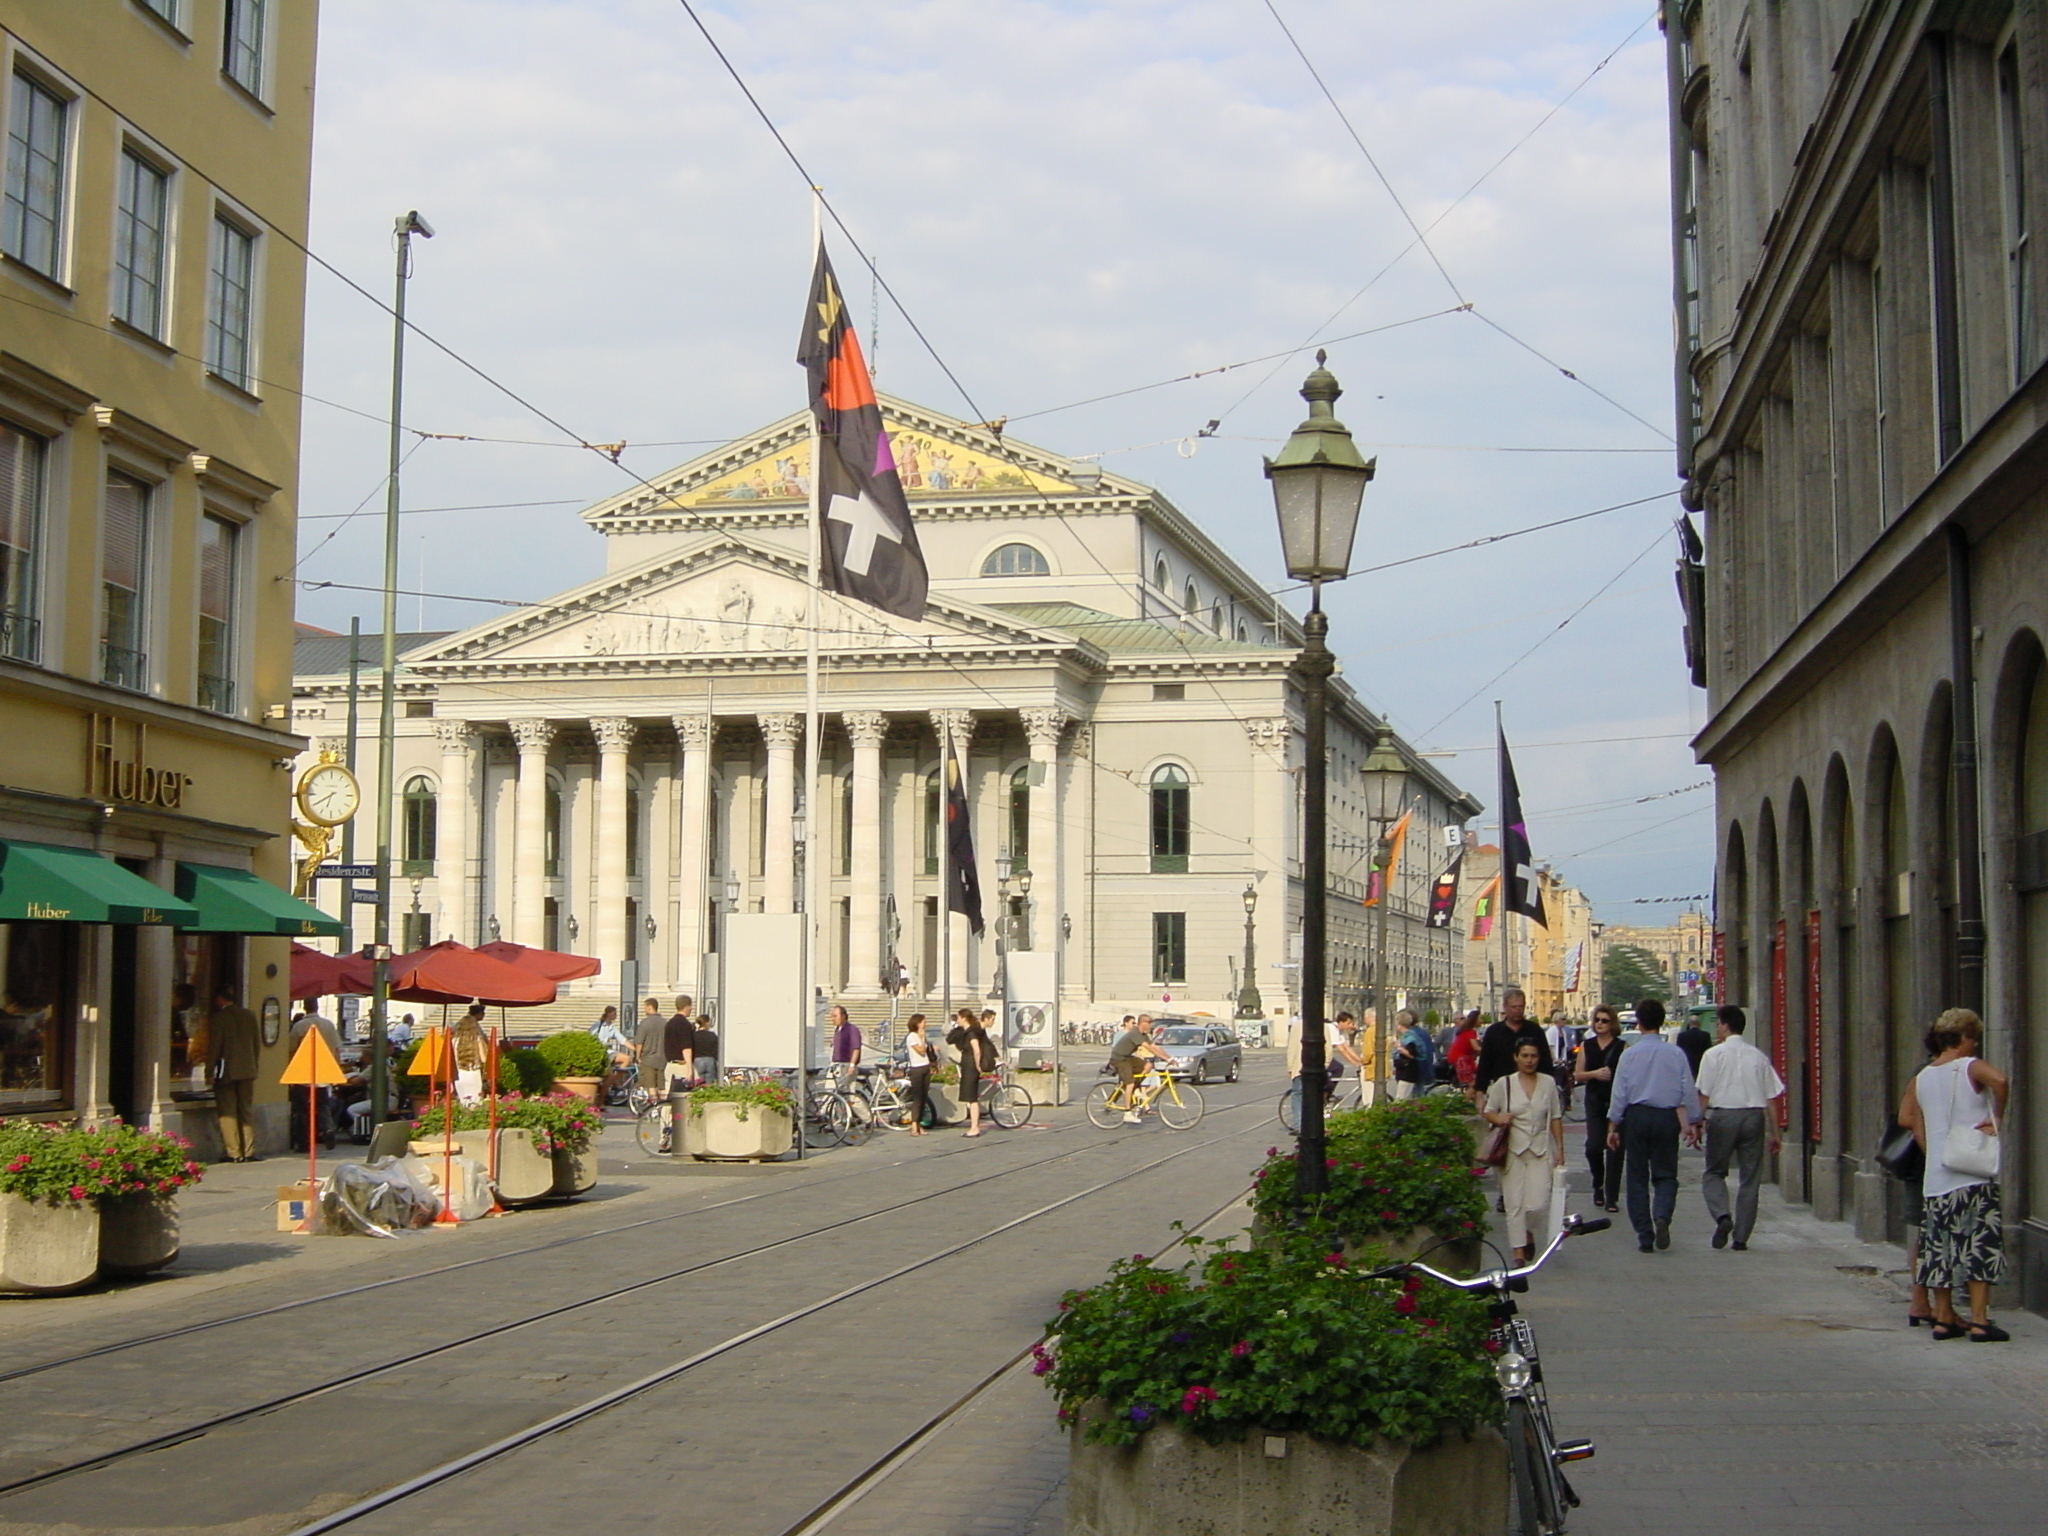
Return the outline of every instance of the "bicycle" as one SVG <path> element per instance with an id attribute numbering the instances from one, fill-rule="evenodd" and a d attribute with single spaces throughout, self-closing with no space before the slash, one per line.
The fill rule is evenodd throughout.
<path id="1" fill-rule="evenodd" d="M 637 1117 L 656 1099 L 656 1093 L 641 1082 L 637 1061 L 618 1070 L 617 1080 L 606 1088 L 606 1102 L 609 1107 L 624 1107 Z"/>
<path id="2" fill-rule="evenodd" d="M 1492 1292 L 1490 1345 L 1495 1351 L 1494 1370 L 1506 1408 L 1505 1434 L 1514 1496 L 1510 1528 L 1514 1536 L 1562 1536 L 1567 1511 L 1582 1503 L 1561 1470 L 1565 1463 L 1589 1459 L 1596 1453 L 1591 1439 L 1556 1440 L 1532 1326 L 1519 1315 L 1513 1294 L 1527 1290 L 1527 1277 L 1545 1264 L 1567 1237 L 1594 1234 L 1613 1225 L 1606 1217 L 1589 1218 L 1567 1215 L 1559 1233 L 1530 1264 L 1463 1279 L 1445 1274 L 1417 1261 L 1404 1261 L 1371 1272 L 1373 1278 L 1396 1278 L 1417 1272 L 1458 1290 Z"/>
<path id="3" fill-rule="evenodd" d="M 1086 1108 L 1090 1120 L 1099 1128 L 1114 1128 L 1128 1112 L 1142 1115 L 1156 1111 L 1168 1129 L 1186 1130 L 1198 1123 L 1206 1110 L 1202 1092 L 1190 1083 L 1180 1082 L 1171 1075 L 1155 1070 L 1135 1078 L 1128 1086 L 1121 1083 L 1097 1083 L 1087 1095 Z"/>
<path id="4" fill-rule="evenodd" d="M 1325 1118 L 1334 1113 L 1359 1107 L 1362 1100 L 1361 1080 L 1356 1076 L 1348 1074 L 1329 1085 L 1325 1098 Z M 1291 1082 L 1280 1099 L 1277 1112 L 1280 1123 L 1291 1136 L 1300 1134 L 1297 1085 Z"/>
<path id="5" fill-rule="evenodd" d="M 977 1097 L 984 1115 L 1001 1129 L 1012 1130 L 1028 1123 L 1034 1104 L 1027 1090 L 1005 1079 L 1003 1067 L 999 1064 L 995 1071 L 985 1074 Z"/>

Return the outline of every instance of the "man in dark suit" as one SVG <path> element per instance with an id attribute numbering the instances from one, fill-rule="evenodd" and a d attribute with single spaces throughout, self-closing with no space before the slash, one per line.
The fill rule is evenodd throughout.
<path id="1" fill-rule="evenodd" d="M 1689 1018 L 1687 1024 L 1677 1032 L 1674 1042 L 1686 1057 L 1696 1081 L 1700 1070 L 1702 1059 L 1714 1043 L 1713 1037 L 1702 1027 L 1696 1018 Z"/>
<path id="2" fill-rule="evenodd" d="M 260 1066 L 261 1034 L 257 1016 L 240 1004 L 234 988 L 224 984 L 215 990 L 215 1010 L 209 1019 L 209 1037 L 217 1119 L 223 1146 L 223 1161 L 240 1163 L 254 1160 L 253 1090 Z"/>
<path id="3" fill-rule="evenodd" d="M 1483 1095 L 1494 1080 L 1513 1075 L 1516 1069 L 1515 1052 L 1523 1040 L 1535 1043 L 1539 1051 L 1539 1072 L 1545 1075 L 1553 1074 L 1554 1062 L 1545 1032 L 1535 1021 L 1528 1018 L 1526 995 L 1520 988 L 1511 988 L 1503 994 L 1503 1017 L 1488 1027 L 1481 1038 L 1475 1088 Z"/>

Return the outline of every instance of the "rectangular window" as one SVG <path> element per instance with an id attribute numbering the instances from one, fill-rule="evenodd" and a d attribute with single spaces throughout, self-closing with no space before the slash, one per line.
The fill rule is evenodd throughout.
<path id="1" fill-rule="evenodd" d="M 39 661 L 38 569 L 45 442 L 0 421 L 0 655 L 29 662 Z"/>
<path id="2" fill-rule="evenodd" d="M 123 150 L 119 169 L 113 312 L 117 319 L 155 338 L 163 332 L 163 298 L 169 192 L 169 176 L 130 149 Z"/>
<path id="3" fill-rule="evenodd" d="M 1874 459 L 1878 523 L 1882 528 L 1890 521 L 1888 464 L 1889 436 L 1885 308 L 1884 303 L 1884 270 L 1874 264 L 1870 279 L 1870 332 L 1872 355 Z"/>
<path id="4" fill-rule="evenodd" d="M 0 220 L 0 250 L 47 276 L 58 279 L 60 271 L 68 103 L 38 82 L 19 72 L 12 79 L 4 218 Z"/>
<path id="5" fill-rule="evenodd" d="M 1186 979 L 1186 914 L 1182 912 L 1152 913 L 1153 933 L 1153 982 L 1183 984 Z"/>
<path id="6" fill-rule="evenodd" d="M 253 95 L 262 96 L 264 62 L 267 0 L 226 0 L 225 21 L 223 39 L 223 71 Z"/>
<path id="7" fill-rule="evenodd" d="M 1187 873 L 1190 848 L 1190 816 L 1188 779 L 1184 771 L 1169 764 L 1154 774 L 1151 785 L 1150 867 L 1153 873 Z"/>
<path id="8" fill-rule="evenodd" d="M 69 1103 L 67 1078 L 78 1021 L 76 994 L 78 925 L 66 922 L 17 922 L 0 923 L 0 982 L 6 993 L 5 1032 L 0 1038 L 0 1101 L 10 1110 L 55 1108 Z"/>
<path id="9" fill-rule="evenodd" d="M 142 0 L 145 7 L 173 26 L 178 26 L 180 21 L 180 0 Z"/>
<path id="10" fill-rule="evenodd" d="M 238 598 L 237 561 L 240 530 L 236 524 L 212 513 L 203 517 L 200 532 L 200 591 L 199 596 L 197 701 L 200 707 L 225 714 L 235 712 L 235 651 L 238 638 L 236 616 Z"/>
<path id="11" fill-rule="evenodd" d="M 2014 381 L 2019 383 L 2031 371 L 2034 361 L 2033 323 L 2029 263 L 2029 218 L 2026 198 L 2023 99 L 2016 43 L 2010 43 L 2000 52 L 1997 62 L 2007 284 Z"/>
<path id="12" fill-rule="evenodd" d="M 147 687 L 146 624 L 145 598 L 149 555 L 149 517 L 152 487 L 120 473 L 108 476 L 104 502 L 102 567 L 101 680 L 108 684 L 140 691 Z"/>
<path id="13" fill-rule="evenodd" d="M 211 373 L 246 391 L 252 384 L 255 252 L 256 237 L 223 216 L 215 216 L 210 282 L 206 364 Z"/>

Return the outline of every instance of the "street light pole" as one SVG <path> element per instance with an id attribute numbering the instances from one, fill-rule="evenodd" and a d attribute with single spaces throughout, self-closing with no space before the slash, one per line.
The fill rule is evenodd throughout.
<path id="1" fill-rule="evenodd" d="M 1392 999 L 1389 933 L 1391 898 L 1392 830 L 1401 813 L 1406 793 L 1407 766 L 1397 747 L 1391 727 L 1383 723 L 1374 746 L 1361 768 L 1367 810 L 1378 830 L 1378 868 L 1373 999 L 1376 1070 L 1384 1075 L 1390 1060 L 1388 1052 L 1391 1023 L 1390 1006 Z"/>
<path id="2" fill-rule="evenodd" d="M 1322 582 L 1346 577 L 1364 486 L 1374 477 L 1375 463 L 1364 460 L 1332 407 L 1342 391 L 1319 350 L 1316 367 L 1300 390 L 1311 411 L 1264 470 L 1271 481 L 1288 575 L 1309 582 L 1312 602 L 1303 624 L 1304 644 L 1294 666 L 1304 697 L 1306 749 L 1304 770 L 1301 1085 L 1301 1108 L 1297 1152 L 1297 1195 L 1306 1202 L 1327 1189 L 1323 1109 L 1327 1077 L 1325 1026 L 1327 903 L 1327 849 L 1326 748 L 1328 683 L 1336 664 L 1327 644 L 1328 620 L 1320 605 Z"/>
<path id="3" fill-rule="evenodd" d="M 1263 1013 L 1263 1003 L 1255 979 L 1256 960 L 1254 915 L 1258 900 L 1256 886 L 1248 883 L 1243 894 L 1245 917 L 1245 938 L 1242 985 L 1237 1000 L 1237 1015 L 1242 1019 L 1261 1017 Z"/>
<path id="4" fill-rule="evenodd" d="M 414 209 L 395 220 L 396 243 L 391 392 L 387 464 L 378 768 L 376 794 L 376 856 L 371 1025 L 370 1127 L 373 1132 L 384 1121 L 388 1099 L 388 1017 L 391 947 L 391 876 L 395 755 L 395 677 L 400 498 L 403 426 L 402 415 L 406 293 L 411 267 L 411 237 L 433 238 L 433 228 Z"/>

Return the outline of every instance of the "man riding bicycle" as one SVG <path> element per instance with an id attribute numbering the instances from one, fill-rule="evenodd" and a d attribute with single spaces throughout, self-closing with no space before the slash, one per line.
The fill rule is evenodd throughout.
<path id="1" fill-rule="evenodd" d="M 1129 1108 L 1132 1085 L 1148 1069 L 1144 1064 L 1147 1057 L 1163 1062 L 1170 1060 L 1169 1053 L 1150 1041 L 1153 1023 L 1151 1015 L 1141 1015 L 1111 1048 L 1110 1061 L 1118 1079 L 1120 1093 L 1126 1106 L 1123 1118 L 1125 1124 L 1139 1124 L 1142 1118 L 1135 1109 Z"/>

